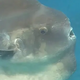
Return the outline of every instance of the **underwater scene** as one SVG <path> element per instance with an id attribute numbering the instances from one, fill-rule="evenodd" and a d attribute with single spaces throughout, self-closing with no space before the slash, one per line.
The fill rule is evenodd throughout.
<path id="1" fill-rule="evenodd" d="M 80 7 L 79 0 L 0 0 L 0 80 L 45 80 L 80 80 L 80 61 L 79 56 L 80 58 L 79 49 L 79 43 L 80 38 L 79 34 L 80 28 L 79 29 L 80 22 L 80 18 L 79 20 L 80 14 Z"/>
<path id="2" fill-rule="evenodd" d="M 80 32 L 80 1 L 78 0 L 39 0 L 39 1 L 47 6 L 52 7 L 50 8 L 54 8 L 61 11 L 65 14 L 66 14 L 69 19 L 70 19 L 71 25 L 73 28 L 74 32 L 76 36 L 76 41 L 75 54 L 76 58 L 77 66 L 76 70 L 72 76 L 70 76 L 68 80 L 80 80 L 80 34 L 79 36 Z"/>

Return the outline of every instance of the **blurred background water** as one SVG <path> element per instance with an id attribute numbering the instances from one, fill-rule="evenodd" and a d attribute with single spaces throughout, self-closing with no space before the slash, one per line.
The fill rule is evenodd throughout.
<path id="1" fill-rule="evenodd" d="M 77 37 L 75 54 L 77 62 L 77 69 L 73 75 L 68 79 L 71 80 L 80 80 L 80 0 L 39 0 L 41 3 L 52 8 L 62 11 L 65 15 L 66 14 L 69 19 L 70 19 L 71 25 L 73 28 L 74 32 Z"/>

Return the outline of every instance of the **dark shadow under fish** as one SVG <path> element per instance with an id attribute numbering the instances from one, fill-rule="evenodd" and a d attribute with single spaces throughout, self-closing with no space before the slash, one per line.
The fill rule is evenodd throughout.
<path id="1" fill-rule="evenodd" d="M 10 59 L 14 56 L 15 52 L 12 50 L 7 51 L 9 50 L 0 50 L 0 59 Z"/>

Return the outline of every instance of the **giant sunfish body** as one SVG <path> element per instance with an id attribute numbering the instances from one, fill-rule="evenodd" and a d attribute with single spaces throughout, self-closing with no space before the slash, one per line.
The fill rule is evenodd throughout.
<path id="1" fill-rule="evenodd" d="M 0 80 L 23 80 L 21 79 L 28 80 L 64 80 L 66 79 L 75 71 L 76 67 L 76 63 L 74 54 L 76 38 L 72 28 L 70 25 L 69 19 L 62 13 L 61 12 L 54 9 L 48 8 L 48 7 L 41 4 L 36 0 L 0 0 L 0 42 Z"/>

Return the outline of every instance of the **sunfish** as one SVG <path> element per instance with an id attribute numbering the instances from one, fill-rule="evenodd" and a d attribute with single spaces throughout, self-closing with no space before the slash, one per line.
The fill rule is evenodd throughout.
<path id="1" fill-rule="evenodd" d="M 59 11 L 54 9 L 48 8 L 50 7 L 45 6 L 36 0 L 0 0 L 0 42 L 0 79 L 3 80 L 23 80 L 21 79 L 28 80 L 63 80 L 67 79 L 73 74 L 76 69 L 76 62 L 74 53 L 75 49 L 76 37 L 70 24 L 70 22 L 66 15 Z"/>

